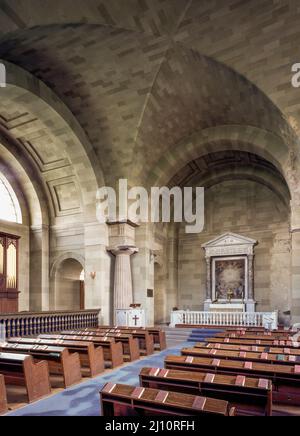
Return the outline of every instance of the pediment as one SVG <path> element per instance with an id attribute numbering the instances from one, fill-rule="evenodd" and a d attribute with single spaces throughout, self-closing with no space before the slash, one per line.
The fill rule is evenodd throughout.
<path id="1" fill-rule="evenodd" d="M 239 235 L 234 233 L 228 232 L 202 245 L 203 248 L 223 247 L 226 246 L 235 246 L 233 245 L 241 246 L 248 245 L 253 246 L 258 243 L 257 242 L 256 240 Z"/>

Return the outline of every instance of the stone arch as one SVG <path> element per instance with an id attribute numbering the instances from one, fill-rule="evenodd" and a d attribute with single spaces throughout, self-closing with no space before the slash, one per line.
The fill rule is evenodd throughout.
<path id="1" fill-rule="evenodd" d="M 1 153 L 0 166 L 1 170 L 11 183 L 16 192 L 21 205 L 22 215 L 25 223 L 32 226 L 49 225 L 49 217 L 50 213 L 45 190 L 41 179 L 38 174 L 30 164 L 24 152 L 18 143 L 12 138 L 7 137 L 0 128 L 0 147 Z"/>
<path id="2" fill-rule="evenodd" d="M 80 285 L 75 281 L 80 281 L 80 274 L 85 268 L 85 260 L 82 255 L 74 252 L 66 252 L 57 258 L 53 263 L 50 270 L 50 281 L 51 285 L 50 290 L 50 306 L 52 310 L 64 310 L 71 309 L 78 310 L 78 293 L 74 297 L 74 302 L 72 302 L 72 291 L 76 290 L 76 285 Z M 61 295 L 64 291 L 66 295 Z M 79 288 L 77 290 L 79 293 Z"/>
<path id="3" fill-rule="evenodd" d="M 283 176 L 291 189 L 292 180 L 290 176 L 289 169 L 290 161 L 291 157 L 289 148 L 280 137 L 264 130 L 250 126 L 242 126 L 234 125 L 232 126 L 220 126 L 206 129 L 200 132 L 197 132 L 178 144 L 167 152 L 148 173 L 147 180 L 147 186 L 161 186 L 166 185 L 171 178 L 182 168 L 189 162 L 212 152 L 231 150 L 242 151 L 247 151 L 256 154 L 273 164 Z M 297 173 L 300 173 L 298 166 Z"/>
<path id="4" fill-rule="evenodd" d="M 8 103 L 12 102 L 15 112 L 20 112 L 20 107 L 25 109 L 27 113 L 31 114 L 34 122 L 36 123 L 40 122 L 51 138 L 55 141 L 59 141 L 59 146 L 65 153 L 67 160 L 65 165 L 69 164 L 70 171 L 73 171 L 76 178 L 76 183 L 80 191 L 83 210 L 83 216 L 86 221 L 95 220 L 95 195 L 98 185 L 104 185 L 103 173 L 98 160 L 95 155 L 93 148 L 83 130 L 76 119 L 71 112 L 52 90 L 48 88 L 45 84 L 21 68 L 3 60 L 7 70 L 7 87 L 3 89 L 3 99 L 7 99 Z M 29 149 L 29 154 L 34 166 L 39 167 L 41 174 L 45 168 L 41 168 L 43 165 L 37 157 L 39 151 Z M 60 175 L 59 166 L 53 169 Z M 49 141 L 49 151 L 51 147 L 51 141 Z M 16 136 L 19 132 L 15 128 Z M 62 161 L 61 168 L 64 164 Z"/>
<path id="5" fill-rule="evenodd" d="M 250 144 L 250 132 L 247 141 L 243 143 L 236 134 L 229 139 L 225 134 L 213 137 L 206 141 L 207 137 L 201 138 L 202 141 L 198 148 L 196 142 L 188 141 L 184 151 L 178 149 L 169 153 L 167 159 L 162 159 L 156 167 L 157 171 L 152 169 L 149 186 L 203 186 L 208 189 L 225 181 L 239 180 L 245 180 L 263 185 L 275 194 L 278 199 L 275 206 L 278 212 L 278 218 L 283 217 L 284 238 L 289 238 L 289 224 L 291 213 L 291 191 L 286 181 L 289 181 L 289 171 L 290 155 L 288 149 L 283 142 L 279 141 L 277 147 L 270 151 L 262 140 L 263 136 L 253 136 Z M 208 167 L 201 166 L 202 157 L 228 151 L 246 151 L 257 156 L 257 166 L 253 166 L 244 162 L 244 166 L 238 166 L 237 164 L 218 166 L 213 167 L 213 163 Z M 171 295 L 171 288 L 175 295 L 180 288 L 179 283 L 175 280 L 170 287 L 167 278 L 161 287 L 166 295 L 161 295 L 159 304 L 163 304 L 163 299 L 166 299 L 168 308 L 164 321 L 168 319 L 169 312 L 172 308 L 168 305 Z M 183 238 L 185 223 L 170 225 L 171 230 L 173 226 L 177 229 L 177 234 L 166 237 L 164 243 L 167 248 L 172 244 L 172 237 L 176 240 L 179 247 L 179 240 Z M 189 179 L 189 173 L 185 170 L 189 163 L 199 159 L 199 173 L 197 173 L 197 165 L 193 177 Z M 170 265 L 180 265 L 179 252 L 174 252 L 173 257 L 169 258 Z M 275 136 L 266 132 L 266 144 Z M 275 236 L 274 243 L 274 255 L 276 258 L 277 241 Z M 166 276 L 172 277 L 172 268 L 170 266 Z M 181 173 L 177 180 L 173 175 Z M 181 185 L 182 180 L 188 182 Z M 194 235 L 197 241 L 198 235 Z M 159 309 L 159 313 L 163 311 Z"/>
<path id="6" fill-rule="evenodd" d="M 258 168 L 253 169 L 247 168 L 229 168 L 221 171 L 217 171 L 210 174 L 206 177 L 196 178 L 190 182 L 192 186 L 202 186 L 207 189 L 223 181 L 230 180 L 246 180 L 258 182 L 260 184 L 267 187 L 276 194 L 281 201 L 281 207 L 290 210 L 291 204 L 290 205 L 291 195 L 287 185 L 279 178 L 274 174 L 270 173 Z"/>

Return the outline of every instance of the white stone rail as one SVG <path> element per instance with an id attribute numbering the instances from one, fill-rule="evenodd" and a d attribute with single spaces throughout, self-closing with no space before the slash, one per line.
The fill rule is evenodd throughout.
<path id="1" fill-rule="evenodd" d="M 69 329 L 71 330 L 89 327 L 95 327 L 99 325 L 99 319 L 100 309 L 95 310 L 71 311 L 35 312 L 28 312 L 12 314 L 0 314 L 0 330 L 1 336 L 11 337 L 20 336 L 34 336 L 34 335 L 51 333 Z"/>
<path id="2" fill-rule="evenodd" d="M 274 330 L 278 328 L 278 312 L 206 312 L 184 311 L 175 311 L 171 313 L 171 320 L 170 327 L 174 327 L 177 325 L 188 325 L 217 326 L 224 327 L 228 326 L 247 327 L 263 327 Z"/>

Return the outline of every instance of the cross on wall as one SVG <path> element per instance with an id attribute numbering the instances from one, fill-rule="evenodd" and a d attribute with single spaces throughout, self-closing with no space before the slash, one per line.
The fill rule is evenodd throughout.
<path id="1" fill-rule="evenodd" d="M 137 321 L 141 318 L 137 317 L 137 316 L 136 314 L 133 318 L 134 323 L 135 321 L 135 326 L 137 326 Z"/>

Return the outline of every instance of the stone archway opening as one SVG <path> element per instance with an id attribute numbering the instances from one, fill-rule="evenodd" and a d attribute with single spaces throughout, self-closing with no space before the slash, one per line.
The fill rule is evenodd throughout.
<path id="1" fill-rule="evenodd" d="M 171 311 L 170 302 L 175 295 L 173 306 L 183 309 L 202 311 L 204 306 L 206 283 L 206 265 L 201 245 L 225 232 L 234 232 L 258 241 L 254 272 L 254 283 L 257 300 L 257 311 L 269 311 L 278 308 L 282 313 L 291 306 L 291 273 L 289 265 L 291 258 L 290 252 L 291 236 L 289 227 L 291 212 L 291 193 L 285 177 L 272 162 L 250 151 L 228 149 L 200 155 L 182 166 L 180 170 L 174 171 L 172 176 L 166 184 L 171 188 L 177 186 L 182 187 L 205 187 L 205 226 L 202 233 L 190 235 L 185 233 L 185 223 L 168 226 L 170 230 L 163 234 L 158 229 L 158 224 L 154 230 L 154 242 L 160 244 L 162 252 L 169 252 L 168 265 L 163 275 L 159 273 L 159 265 L 155 267 L 154 280 L 158 298 L 154 302 L 154 310 L 157 324 L 162 319 L 166 322 Z"/>
<path id="2" fill-rule="evenodd" d="M 84 274 L 83 265 L 78 260 L 71 258 L 62 261 L 57 269 L 56 280 L 55 310 L 84 310 Z"/>

